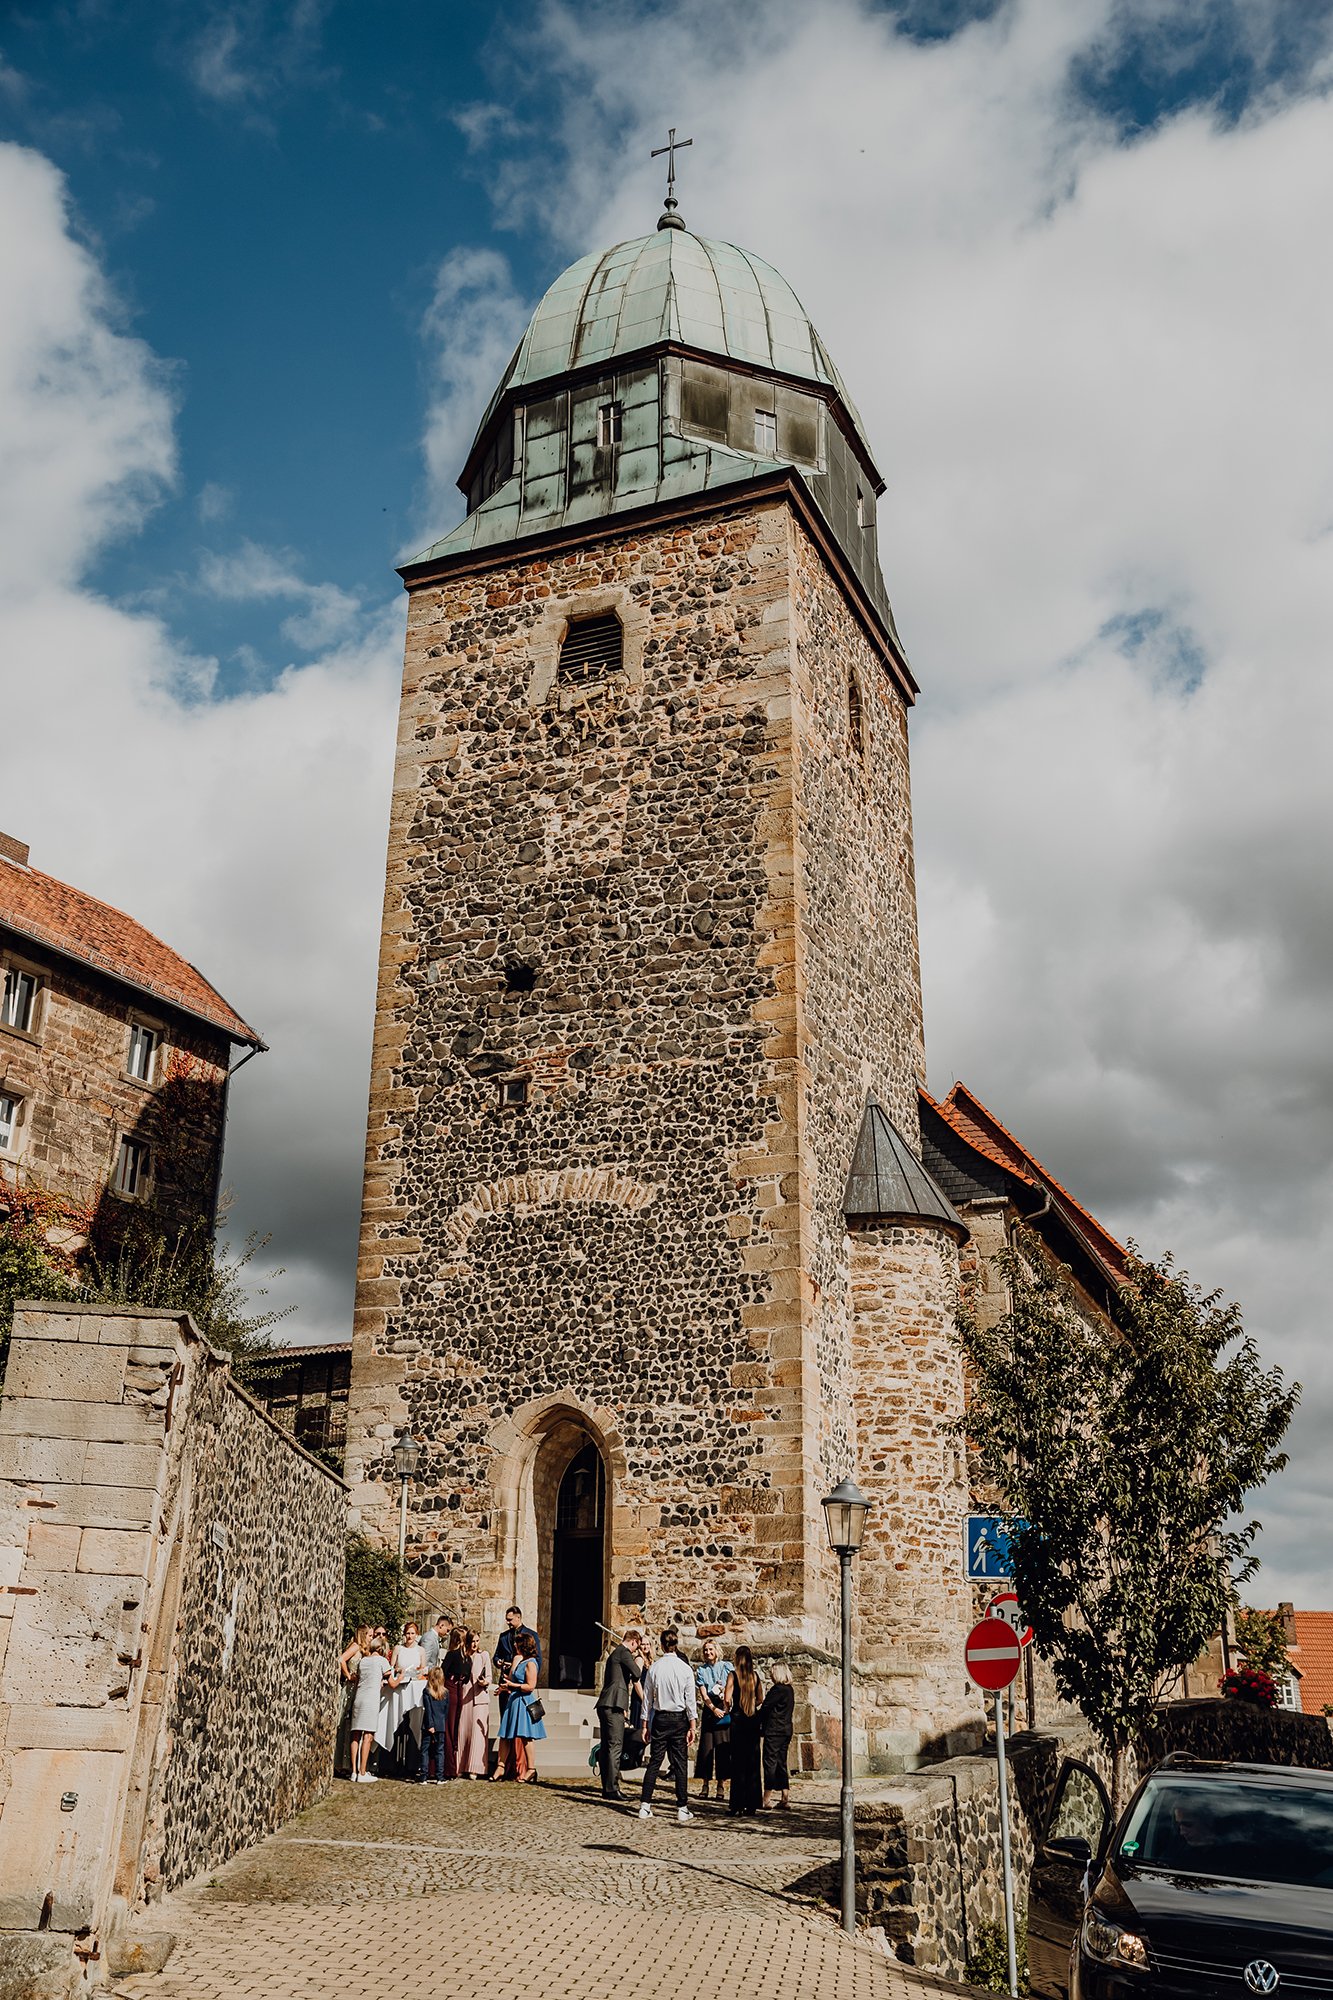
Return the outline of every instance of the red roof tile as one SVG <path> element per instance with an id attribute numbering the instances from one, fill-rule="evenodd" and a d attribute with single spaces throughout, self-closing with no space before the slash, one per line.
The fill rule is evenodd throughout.
<path id="1" fill-rule="evenodd" d="M 1294 1612 L 1296 1643 L 1288 1648 L 1288 1657 L 1301 1674 L 1300 1685 L 1301 1706 L 1305 1712 L 1319 1714 L 1326 1704 L 1333 1704 L 1333 1611 L 1298 1611 Z"/>
<path id="2" fill-rule="evenodd" d="M 922 1092 L 945 1122 L 982 1156 L 1002 1167 L 1029 1186 L 1048 1193 L 1069 1224 L 1082 1236 L 1091 1252 L 1117 1280 L 1125 1278 L 1130 1264 L 1126 1250 L 1035 1158 L 961 1082 L 956 1082 L 943 1102 L 937 1103 Z"/>
<path id="3" fill-rule="evenodd" d="M 0 854 L 0 924 L 22 937 L 74 959 L 217 1028 L 234 1041 L 264 1048 L 263 1042 L 196 969 L 130 917 L 68 885 Z"/>

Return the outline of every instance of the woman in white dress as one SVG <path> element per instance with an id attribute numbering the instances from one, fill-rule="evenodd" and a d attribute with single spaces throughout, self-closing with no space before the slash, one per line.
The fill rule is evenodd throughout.
<path id="1" fill-rule="evenodd" d="M 389 1659 L 379 1640 L 372 1640 L 368 1650 L 360 1654 L 355 1666 L 355 1686 L 351 1722 L 352 1744 L 352 1782 L 376 1782 L 375 1775 L 368 1770 L 370 1751 L 378 1732 L 383 1704 L 382 1695 L 384 1682 L 391 1671 Z"/>
<path id="2" fill-rule="evenodd" d="M 422 1708 L 427 1668 L 417 1626 L 410 1620 L 404 1627 L 402 1638 L 393 1651 L 391 1676 L 387 1684 L 389 1692 L 381 1713 L 377 1735 L 378 1741 L 387 1751 L 393 1744 L 405 1723 L 411 1728 L 412 1742 L 404 1746 L 413 1776 L 419 1767 L 422 1723 Z"/>

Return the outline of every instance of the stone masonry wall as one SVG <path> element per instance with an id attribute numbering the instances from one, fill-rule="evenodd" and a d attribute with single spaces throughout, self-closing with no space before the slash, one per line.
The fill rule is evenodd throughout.
<path id="1" fill-rule="evenodd" d="M 795 970 L 798 1002 L 800 1187 L 803 1306 L 808 1321 L 805 1462 L 809 1607 L 831 1623 L 835 1616 L 836 1566 L 825 1550 L 819 1500 L 853 1464 L 865 1483 L 852 1419 L 855 1390 L 847 1234 L 842 1205 L 847 1173 L 868 1092 L 875 1091 L 914 1148 L 920 1149 L 916 1088 L 925 1076 L 913 856 L 906 701 L 815 546 L 793 518 L 790 526 L 793 611 L 794 810 L 798 892 Z M 896 1480 L 874 1491 L 883 1504 L 896 1497 Z"/>
<path id="2" fill-rule="evenodd" d="M 212 1217 L 222 1145 L 229 1045 L 224 1037 L 146 1001 L 141 1007 L 124 989 L 41 953 L 22 940 L 0 931 L 0 960 L 16 959 L 39 973 L 42 983 L 33 1034 L 0 1024 L 0 1085 L 22 1098 L 17 1153 L 4 1155 L 0 1175 L 63 1196 L 76 1212 L 75 1237 L 97 1226 L 112 1236 L 135 1211 L 149 1206 L 167 1229 L 185 1225 L 202 1215 Z M 148 1144 L 152 1163 L 147 1202 L 127 1202 L 108 1187 L 124 1135 Z M 154 1026 L 164 1036 L 152 1084 L 126 1074 L 131 1020 Z"/>
<path id="3" fill-rule="evenodd" d="M 577 1417 L 608 1460 L 612 1592 L 651 1623 L 670 1615 L 730 1627 L 803 1614 L 802 1343 L 795 1167 L 787 514 L 775 506 L 654 530 L 415 591 L 410 612 L 373 1078 L 348 1458 L 357 1506 L 390 1529 L 387 1449 L 396 1423 L 409 1419 L 429 1445 L 413 1494 L 409 1558 L 428 1576 L 451 1578 L 466 1616 L 489 1624 L 515 1587 L 534 1459 L 549 1424 Z M 563 688 L 552 672 L 567 617 L 613 607 L 625 625 L 626 671 L 588 689 Z M 496 1078 L 527 1078 L 527 1108 L 501 1109 Z M 506 967 L 531 968 L 531 991 L 506 990 Z"/>
<path id="4" fill-rule="evenodd" d="M 144 1857 L 145 1880 L 167 1890 L 258 1840 L 324 1794 L 330 1781 L 341 1702 L 336 1666 L 341 1639 L 346 1490 L 243 1394 L 223 1371 L 203 1383 L 191 1409 L 191 1510 L 167 1712 L 167 1756 L 155 1783 Z"/>
<path id="5" fill-rule="evenodd" d="M 858 1478 L 877 1497 L 856 1569 L 861 1667 L 878 1689 L 875 1710 L 865 1712 L 869 1755 L 875 1768 L 900 1768 L 920 1755 L 972 1748 L 982 1733 L 982 1705 L 962 1666 L 963 1646 L 973 1618 L 973 1593 L 960 1572 L 960 1525 L 968 1500 L 964 1446 L 946 1428 L 963 1414 L 962 1363 L 953 1339 L 958 1288 L 958 1255 L 952 1236 L 923 1226 L 855 1230 L 852 1241 L 853 1343 Z"/>
<path id="6" fill-rule="evenodd" d="M 68 2000 L 102 1980 L 122 1921 L 164 1885 L 228 1854 L 323 1792 L 332 1772 L 345 1489 L 234 1387 L 225 1359 L 207 1346 L 188 1318 L 164 1310 L 25 1305 L 18 1308 L 0 1405 L 0 2000 Z"/>

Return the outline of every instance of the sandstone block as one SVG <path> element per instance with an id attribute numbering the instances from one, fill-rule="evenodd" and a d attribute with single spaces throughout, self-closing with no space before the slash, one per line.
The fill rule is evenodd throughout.
<path id="1" fill-rule="evenodd" d="M 150 1556 L 150 1536 L 146 1533 L 101 1526 L 89 1526 L 77 1532 L 79 1536 L 77 1570 L 84 1573 L 146 1578 Z"/>
<path id="2" fill-rule="evenodd" d="M 5 1399 L 15 1401 L 21 1398 L 58 1399 L 119 1400 L 123 1379 L 124 1357 L 120 1351 L 83 1342 L 26 1339 L 12 1344 L 4 1380 Z"/>

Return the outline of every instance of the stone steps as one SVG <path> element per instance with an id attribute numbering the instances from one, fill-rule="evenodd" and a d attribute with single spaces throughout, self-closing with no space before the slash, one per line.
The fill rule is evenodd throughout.
<path id="1" fill-rule="evenodd" d="M 542 1687 L 537 1690 L 544 1707 L 545 1740 L 534 1747 L 534 1762 L 541 1777 L 594 1781 L 588 1758 L 598 1735 L 594 1694 L 567 1689 Z M 498 1702 L 492 1705 L 493 1729 L 498 1728 Z"/>

